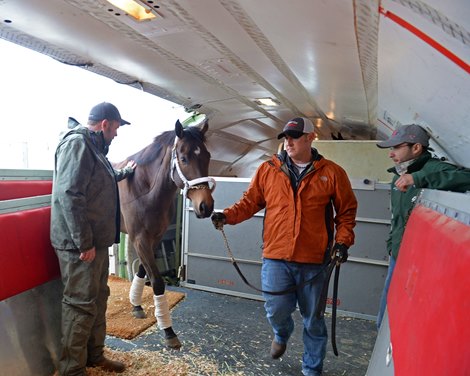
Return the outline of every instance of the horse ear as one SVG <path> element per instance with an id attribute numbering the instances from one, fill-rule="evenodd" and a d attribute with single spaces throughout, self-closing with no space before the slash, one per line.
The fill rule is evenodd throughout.
<path id="1" fill-rule="evenodd" d="M 204 135 L 208 129 L 209 126 L 208 121 L 207 119 L 204 123 L 203 128 L 201 130 L 202 135 Z"/>
<path id="2" fill-rule="evenodd" d="M 179 138 L 183 138 L 184 132 L 183 127 L 179 120 L 180 119 L 178 119 L 175 124 L 175 132 L 177 137 Z"/>

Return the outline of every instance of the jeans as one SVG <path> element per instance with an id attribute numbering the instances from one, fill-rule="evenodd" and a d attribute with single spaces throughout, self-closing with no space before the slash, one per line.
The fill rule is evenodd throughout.
<path id="1" fill-rule="evenodd" d="M 387 304 L 387 297 L 390 284 L 395 266 L 396 262 L 395 258 L 392 256 L 390 256 L 389 263 L 388 271 L 383 290 L 381 295 L 378 315 L 377 316 L 377 329 L 380 329 L 380 325 L 381 325 Z"/>
<path id="2" fill-rule="evenodd" d="M 286 345 L 294 329 L 294 322 L 291 316 L 298 304 L 303 320 L 303 334 L 304 352 L 302 360 L 302 374 L 309 376 L 321 375 L 328 337 L 324 318 L 316 319 L 315 310 L 326 275 L 324 265 L 296 263 L 270 259 L 263 259 L 261 278 L 262 289 L 266 291 L 282 291 L 319 275 L 314 281 L 290 293 L 282 295 L 273 295 L 262 293 L 266 300 L 265 304 L 266 316 L 273 329 L 275 342 Z"/>

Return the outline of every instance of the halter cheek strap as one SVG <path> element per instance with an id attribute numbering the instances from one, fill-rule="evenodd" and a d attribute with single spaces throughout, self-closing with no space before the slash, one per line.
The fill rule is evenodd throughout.
<path id="1" fill-rule="evenodd" d="M 179 137 L 175 137 L 175 142 L 172 151 L 171 159 L 170 164 L 170 178 L 176 183 L 174 176 L 175 169 L 176 170 L 180 179 L 183 183 L 183 194 L 185 197 L 189 189 L 210 189 L 212 193 L 215 189 L 216 185 L 215 179 L 208 177 L 202 177 L 191 180 L 187 179 L 182 172 L 179 164 L 178 157 L 176 151 L 176 145 Z M 213 183 L 211 188 L 201 183 Z"/>

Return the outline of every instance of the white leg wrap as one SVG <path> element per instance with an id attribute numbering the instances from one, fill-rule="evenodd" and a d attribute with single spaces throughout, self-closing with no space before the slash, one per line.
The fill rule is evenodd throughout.
<path id="1" fill-rule="evenodd" d="M 155 317 L 156 317 L 159 329 L 163 330 L 172 326 L 172 320 L 170 314 L 169 307 L 167 299 L 165 295 L 157 295 L 159 296 L 154 295 L 155 311 Z"/>
<path id="2" fill-rule="evenodd" d="M 132 305 L 136 306 L 140 306 L 142 303 L 142 297 L 143 291 L 145 284 L 145 277 L 143 278 L 138 277 L 136 273 L 133 278 L 131 287 L 129 293 L 129 298 Z"/>

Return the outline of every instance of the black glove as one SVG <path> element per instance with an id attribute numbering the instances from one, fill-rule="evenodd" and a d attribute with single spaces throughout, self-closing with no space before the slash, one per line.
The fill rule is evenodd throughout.
<path id="1" fill-rule="evenodd" d="M 348 248 L 345 244 L 341 243 L 335 243 L 332 249 L 331 254 L 332 259 L 336 257 L 339 263 L 343 263 L 347 261 L 349 255 L 348 254 Z"/>
<path id="2" fill-rule="evenodd" d="M 222 230 L 225 223 L 226 217 L 222 212 L 214 212 L 211 217 L 212 222 L 216 230 Z"/>

